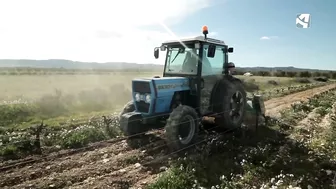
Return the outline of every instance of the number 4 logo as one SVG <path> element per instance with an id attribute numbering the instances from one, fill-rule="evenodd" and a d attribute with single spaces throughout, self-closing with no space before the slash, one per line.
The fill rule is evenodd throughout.
<path id="1" fill-rule="evenodd" d="M 298 14 L 296 18 L 296 26 L 299 28 L 309 28 L 311 24 L 311 15 L 309 14 Z"/>

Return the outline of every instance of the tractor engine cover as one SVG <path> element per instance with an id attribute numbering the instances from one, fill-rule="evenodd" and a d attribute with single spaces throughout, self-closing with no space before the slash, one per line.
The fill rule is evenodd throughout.
<path id="1" fill-rule="evenodd" d="M 171 106 L 174 96 L 176 92 L 186 91 L 190 91 L 189 83 L 189 79 L 184 77 L 163 77 L 161 78 L 135 79 L 132 82 L 132 94 L 136 112 L 140 112 L 144 117 L 150 117 L 159 114 L 164 114 L 171 111 Z"/>

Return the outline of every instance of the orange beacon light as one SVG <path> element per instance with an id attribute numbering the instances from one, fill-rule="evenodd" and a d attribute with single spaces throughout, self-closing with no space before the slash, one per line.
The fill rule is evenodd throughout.
<path id="1" fill-rule="evenodd" d="M 202 29 L 202 31 L 205 36 L 206 39 L 208 32 L 208 27 L 207 26 L 203 26 Z"/>

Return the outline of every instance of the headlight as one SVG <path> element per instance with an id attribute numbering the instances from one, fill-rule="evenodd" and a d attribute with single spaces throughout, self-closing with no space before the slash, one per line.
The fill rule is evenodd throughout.
<path id="1" fill-rule="evenodd" d="M 135 99 L 136 101 L 140 101 L 140 94 L 138 93 L 135 94 Z"/>
<path id="2" fill-rule="evenodd" d="M 148 94 L 146 94 L 145 98 L 145 102 L 148 103 L 150 103 L 151 99 L 151 96 Z"/>

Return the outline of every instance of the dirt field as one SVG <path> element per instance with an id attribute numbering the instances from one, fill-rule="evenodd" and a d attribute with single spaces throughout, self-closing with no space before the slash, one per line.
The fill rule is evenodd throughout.
<path id="1" fill-rule="evenodd" d="M 98 144 L 90 150 L 82 151 L 72 154 L 71 151 L 62 151 L 66 155 L 53 154 L 49 155 L 42 160 L 37 161 L 19 168 L 13 168 L 5 171 L 1 171 L 0 184 L 0 188 L 16 188 L 20 189 L 25 188 L 83 188 L 128 188 L 132 187 L 136 188 L 141 187 L 153 181 L 159 173 L 165 170 L 168 166 L 166 158 L 169 153 L 162 139 L 159 137 L 162 133 L 158 131 L 153 134 L 148 134 L 146 138 L 142 140 L 141 148 L 130 148 L 126 140 L 116 140 L 108 142 L 102 142 Z M 305 91 L 266 101 L 266 110 L 269 116 L 276 116 L 280 110 L 287 108 L 294 102 L 307 99 L 316 94 L 335 88 L 336 84 L 330 85 Z"/>
<path id="2" fill-rule="evenodd" d="M 162 76 L 162 73 L 153 72 L 141 73 L 116 72 L 110 75 L 21 75 L 0 75 L 0 85 L 3 89 L 0 95 L 0 102 L 4 100 L 31 99 L 36 99 L 49 94 L 54 94 L 56 89 L 66 94 L 77 94 L 85 90 L 102 89 L 107 89 L 122 85 L 127 89 L 130 89 L 131 85 L 131 81 L 133 78 L 152 77 L 155 75 Z M 251 76 L 253 77 L 238 76 L 239 78 L 247 80 L 253 80 L 263 89 L 273 87 L 275 87 L 267 83 L 270 79 L 280 84 L 277 86 L 287 86 L 294 83 L 293 78 L 279 77 L 271 77 Z"/>
<path id="3" fill-rule="evenodd" d="M 162 75 L 162 73 L 151 72 L 147 73 L 117 72 L 110 75 L 42 75 L 25 75 L 19 76 L 15 75 L 11 76 L 11 75 L 0 76 L 0 84 L 4 89 L 0 95 L 0 100 L 14 100 L 22 98 L 27 99 L 34 99 L 39 98 L 47 94 L 53 94 L 56 89 L 68 94 L 76 94 L 84 90 L 101 89 L 107 89 L 116 85 L 122 85 L 126 87 L 126 88 L 130 88 L 131 84 L 131 80 L 136 77 L 152 77 L 155 75 Z"/>

